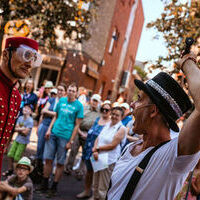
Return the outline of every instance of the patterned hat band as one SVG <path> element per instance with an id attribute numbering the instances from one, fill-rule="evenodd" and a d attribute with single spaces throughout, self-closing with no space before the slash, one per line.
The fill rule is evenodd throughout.
<path id="1" fill-rule="evenodd" d="M 176 101 L 171 97 L 169 93 L 166 92 L 162 87 L 152 80 L 150 80 L 145 83 L 150 86 L 155 90 L 168 102 L 171 107 L 175 112 L 179 118 L 183 115 L 182 111 Z"/>

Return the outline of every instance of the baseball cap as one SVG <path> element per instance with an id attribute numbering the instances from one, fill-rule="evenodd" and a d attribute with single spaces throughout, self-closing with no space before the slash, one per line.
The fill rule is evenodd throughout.
<path id="1" fill-rule="evenodd" d="M 126 110 L 130 109 L 130 107 L 128 103 L 124 103 L 120 104 L 120 107 L 127 109 Z"/>
<path id="2" fill-rule="evenodd" d="M 50 90 L 50 94 L 51 93 L 57 94 L 57 90 L 58 89 L 54 88 Z"/>
<path id="3" fill-rule="evenodd" d="M 94 94 L 93 96 L 92 94 L 91 100 L 98 100 L 96 101 L 101 102 L 101 96 L 98 94 Z"/>
<path id="4" fill-rule="evenodd" d="M 47 81 L 45 84 L 44 88 L 52 88 L 53 86 L 53 85 L 52 81 Z"/>

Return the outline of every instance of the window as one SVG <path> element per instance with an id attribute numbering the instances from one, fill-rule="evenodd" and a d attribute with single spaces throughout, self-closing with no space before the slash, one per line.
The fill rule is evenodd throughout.
<path id="1" fill-rule="evenodd" d="M 128 67 L 128 71 L 131 71 L 133 66 L 133 62 L 131 58 L 129 60 Z"/>
<path id="2" fill-rule="evenodd" d="M 112 38 L 111 39 L 109 48 L 108 52 L 111 54 L 113 51 L 114 44 L 116 43 L 119 37 L 119 33 L 117 29 L 118 28 L 114 28 L 112 35 Z"/>
<path id="3" fill-rule="evenodd" d="M 46 80 L 50 80 L 52 81 L 54 85 L 56 85 L 58 74 L 59 73 L 58 70 L 54 70 L 46 68 L 41 68 L 40 76 L 39 79 L 38 86 L 41 87 L 41 86 L 45 79 Z"/>

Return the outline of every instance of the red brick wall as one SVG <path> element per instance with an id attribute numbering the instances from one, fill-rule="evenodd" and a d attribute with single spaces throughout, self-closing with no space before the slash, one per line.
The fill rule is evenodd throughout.
<path id="1" fill-rule="evenodd" d="M 115 80 L 117 71 L 117 67 L 119 63 L 119 60 L 122 47 L 125 39 L 125 35 L 128 23 L 130 13 L 132 5 L 129 4 L 129 1 L 126 1 L 118 0 L 113 18 L 112 23 L 110 30 L 104 55 L 105 65 L 101 67 L 100 72 L 100 79 L 97 83 L 96 92 L 98 92 L 102 82 L 105 82 L 105 88 L 103 92 L 103 99 L 107 99 L 107 94 L 109 90 L 112 90 L 113 86 L 112 80 Z M 126 67 L 130 56 L 132 56 L 133 60 L 135 60 L 135 58 L 141 33 L 144 20 L 144 18 L 141 0 L 139 0 L 139 3 L 136 12 L 135 20 L 134 25 L 132 32 L 131 38 L 130 39 L 130 43 L 128 47 L 127 56 L 126 56 L 124 68 Z M 110 47 L 110 42 L 114 28 L 116 26 L 119 32 L 119 37 L 117 41 L 118 42 L 115 42 L 114 48 L 112 54 L 108 53 L 109 45 Z"/>
<path id="2" fill-rule="evenodd" d="M 130 56 L 133 60 L 133 64 L 134 64 L 140 39 L 142 31 L 144 20 L 144 16 L 142 4 L 142 0 L 139 0 L 138 5 L 138 7 L 136 11 L 135 20 L 133 26 L 132 32 L 129 45 L 128 48 L 128 50 L 125 61 L 124 69 L 127 70 L 127 65 L 128 67 Z M 134 79 L 132 75 L 131 74 L 129 81 L 129 85 L 127 90 L 126 91 L 127 95 L 127 99 L 129 102 L 132 98 L 134 90 L 135 85 L 134 84 Z M 131 72 L 132 74 L 133 69 L 132 67 Z"/>
<path id="3" fill-rule="evenodd" d="M 105 66 L 99 66 L 99 73 L 100 75 L 98 80 L 95 79 L 89 76 L 86 73 L 82 73 L 82 65 L 88 63 L 89 58 L 90 57 L 86 56 L 81 60 L 79 55 L 73 57 L 72 52 L 68 54 L 66 67 L 64 68 L 61 80 L 67 84 L 74 81 L 80 86 L 83 86 L 89 89 L 94 91 L 94 93 L 98 93 L 103 82 L 105 85 L 102 96 L 102 98 L 104 101 L 107 97 L 109 90 L 113 91 L 113 85 L 114 85 L 112 80 L 116 80 L 117 69 L 121 52 L 122 47 L 125 39 L 125 35 L 127 28 L 130 13 L 133 1 L 135 0 L 117 0 L 116 6 L 108 36 L 103 59 L 105 60 Z M 140 37 L 144 20 L 144 18 L 141 0 L 137 0 L 139 1 L 138 6 L 136 12 L 135 20 L 132 31 L 131 35 L 130 42 L 124 64 L 124 70 L 127 67 L 130 56 L 134 62 L 136 55 Z M 108 53 L 113 31 L 116 26 L 119 32 L 119 36 L 117 41 L 114 46 L 112 54 Z"/>
<path id="4" fill-rule="evenodd" d="M 80 55 L 73 56 L 73 52 L 68 52 L 67 58 L 67 62 L 65 67 L 61 76 L 61 82 L 63 82 L 67 85 L 68 85 L 72 82 L 76 82 L 76 83 L 79 87 L 82 86 L 83 86 L 88 89 L 93 91 L 95 89 L 96 81 L 95 79 L 82 72 L 82 66 L 83 64 L 87 64 L 88 60 L 88 57 L 86 56 L 83 57 L 83 59 L 81 59 Z"/>

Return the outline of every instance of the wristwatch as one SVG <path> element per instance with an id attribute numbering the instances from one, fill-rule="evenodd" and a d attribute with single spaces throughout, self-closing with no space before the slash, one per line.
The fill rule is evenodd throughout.
<path id="1" fill-rule="evenodd" d="M 99 148 L 98 146 L 96 149 L 98 153 L 100 149 Z"/>

